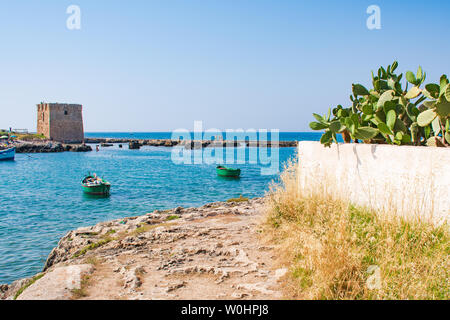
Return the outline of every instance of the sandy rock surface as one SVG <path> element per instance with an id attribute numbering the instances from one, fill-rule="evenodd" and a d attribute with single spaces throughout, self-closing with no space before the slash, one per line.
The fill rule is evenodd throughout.
<path id="1" fill-rule="evenodd" d="M 58 267 L 47 273 L 41 278 L 28 287 L 16 300 L 65 300 L 70 299 L 73 295 L 75 290 L 81 289 L 83 277 L 90 274 L 94 271 L 94 267 L 90 264 L 85 264 L 81 265 L 74 265 Z"/>

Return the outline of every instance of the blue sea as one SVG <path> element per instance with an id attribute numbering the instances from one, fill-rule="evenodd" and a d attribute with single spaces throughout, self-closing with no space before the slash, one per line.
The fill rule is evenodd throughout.
<path id="1" fill-rule="evenodd" d="M 50 251 L 67 232 L 78 227 L 92 225 L 99 222 L 127 216 L 141 215 L 157 209 L 167 209 L 179 206 L 188 207 L 202 205 L 209 202 L 222 201 L 242 195 L 246 197 L 264 196 L 271 182 L 278 179 L 278 175 L 261 175 L 261 168 L 267 166 L 260 163 L 248 163 L 249 149 L 245 148 L 244 157 L 235 150 L 235 159 L 246 160 L 244 164 L 229 165 L 242 168 L 242 177 L 238 179 L 222 179 L 216 175 L 215 164 L 177 164 L 172 161 L 172 148 L 143 146 L 140 150 L 129 150 L 125 144 L 122 149 L 115 145 L 109 148 L 101 148 L 99 152 L 75 153 L 70 152 L 47 154 L 17 154 L 14 162 L 0 162 L 0 283 L 9 283 L 17 279 L 33 275 L 41 270 Z M 110 198 L 91 198 L 82 193 L 80 182 L 84 175 L 95 172 L 112 183 Z M 171 133 L 86 133 L 87 137 L 133 138 L 139 139 L 152 138 L 170 138 Z M 290 133 L 280 133 L 280 140 L 320 140 L 320 133 Z M 279 148 L 279 168 L 296 153 L 296 148 Z"/>

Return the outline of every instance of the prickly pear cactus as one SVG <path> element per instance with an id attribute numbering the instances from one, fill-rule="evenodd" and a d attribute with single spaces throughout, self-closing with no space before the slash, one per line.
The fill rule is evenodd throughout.
<path id="1" fill-rule="evenodd" d="M 313 114 L 316 120 L 310 123 L 310 128 L 314 130 L 325 130 L 320 142 L 326 146 L 328 146 L 337 141 L 336 136 L 341 133 L 345 142 L 349 142 L 382 143 L 407 145 L 450 146 L 449 120 L 450 116 L 450 85 L 446 75 L 441 76 L 439 84 L 430 83 L 421 88 L 426 78 L 426 74 L 420 66 L 415 74 L 409 70 L 405 75 L 404 87 L 402 86 L 403 74 L 395 74 L 399 62 L 395 62 L 386 68 L 380 67 L 376 73 L 372 72 L 372 82 L 373 88 L 369 89 L 358 83 L 352 85 L 351 105 L 346 109 L 341 105 L 329 110 L 327 115 L 323 116 Z"/>

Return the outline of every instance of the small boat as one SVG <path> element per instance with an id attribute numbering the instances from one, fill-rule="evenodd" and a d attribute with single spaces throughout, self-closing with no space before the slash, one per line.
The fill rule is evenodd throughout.
<path id="1" fill-rule="evenodd" d="M 109 195 L 111 186 L 109 182 L 99 177 L 95 174 L 91 175 L 89 173 L 89 175 L 85 177 L 82 181 L 82 185 L 84 193 L 92 195 Z"/>
<path id="2" fill-rule="evenodd" d="M 216 169 L 216 171 L 219 176 L 226 177 L 239 177 L 241 172 L 241 170 L 239 169 L 230 168 L 222 166 L 217 166 Z"/>
<path id="3" fill-rule="evenodd" d="M 15 156 L 15 152 L 16 148 L 14 147 L 10 148 L 4 149 L 2 151 L 0 148 L 0 161 L 3 160 L 14 160 Z"/>

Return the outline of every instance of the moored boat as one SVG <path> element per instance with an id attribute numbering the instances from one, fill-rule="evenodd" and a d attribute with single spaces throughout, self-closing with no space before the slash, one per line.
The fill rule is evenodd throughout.
<path id="1" fill-rule="evenodd" d="M 14 147 L 12 147 L 10 148 L 5 149 L 1 150 L 0 148 L 0 161 L 3 160 L 14 160 L 15 156 L 15 152 L 16 148 Z"/>
<path id="2" fill-rule="evenodd" d="M 219 176 L 226 177 L 239 177 L 241 172 L 241 170 L 239 169 L 230 168 L 222 166 L 217 166 L 216 169 L 216 171 Z"/>
<path id="3" fill-rule="evenodd" d="M 94 195 L 109 195 L 110 193 L 110 187 L 111 187 L 110 183 L 102 178 L 99 177 L 95 174 L 91 175 L 89 175 L 85 177 L 82 181 L 83 192 L 87 194 Z"/>

